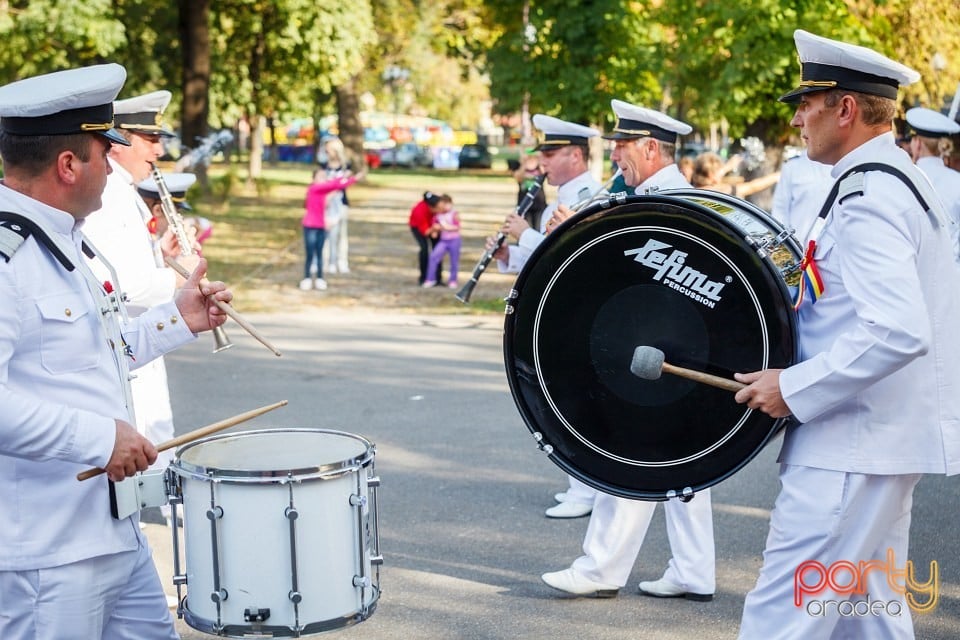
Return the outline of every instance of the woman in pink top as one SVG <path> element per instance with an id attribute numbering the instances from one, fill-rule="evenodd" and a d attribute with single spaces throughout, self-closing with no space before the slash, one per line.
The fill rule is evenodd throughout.
<path id="1" fill-rule="evenodd" d="M 300 289 L 307 290 L 314 288 L 321 290 L 327 289 L 327 284 L 323 278 L 322 263 L 322 253 L 326 235 L 325 209 L 328 196 L 340 197 L 340 191 L 350 186 L 363 177 L 364 172 L 351 176 L 336 177 L 328 179 L 323 169 L 317 168 L 313 174 L 313 181 L 307 190 L 305 201 L 305 213 L 302 220 L 306 253 L 303 279 L 300 283 Z M 311 278 L 311 268 L 316 265 L 316 280 Z"/>

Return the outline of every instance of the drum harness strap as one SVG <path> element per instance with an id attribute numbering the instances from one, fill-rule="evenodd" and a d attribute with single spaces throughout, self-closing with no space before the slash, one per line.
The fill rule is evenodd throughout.
<path id="1" fill-rule="evenodd" d="M 936 229 L 945 225 L 945 219 L 938 211 L 930 207 L 912 180 L 900 170 L 890 165 L 881 163 L 865 163 L 852 167 L 836 180 L 811 228 L 807 241 L 807 246 L 800 267 L 803 275 L 794 308 L 799 308 L 807 291 L 811 294 L 811 304 L 814 304 L 824 291 L 814 257 L 818 239 L 826 224 L 828 216 L 835 202 L 841 204 L 851 197 L 863 195 L 864 174 L 869 171 L 879 171 L 896 177 L 908 187 L 930 219 Z"/>

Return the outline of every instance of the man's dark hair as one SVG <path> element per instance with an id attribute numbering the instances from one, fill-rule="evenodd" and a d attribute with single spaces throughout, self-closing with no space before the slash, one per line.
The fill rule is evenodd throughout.
<path id="1" fill-rule="evenodd" d="M 13 169 L 21 171 L 34 178 L 47 170 L 61 152 L 68 150 L 73 152 L 81 161 L 88 162 L 91 156 L 92 140 L 90 132 L 64 135 L 30 136 L 16 135 L 0 131 L 0 156 L 3 160 L 5 169 L 8 172 Z"/>

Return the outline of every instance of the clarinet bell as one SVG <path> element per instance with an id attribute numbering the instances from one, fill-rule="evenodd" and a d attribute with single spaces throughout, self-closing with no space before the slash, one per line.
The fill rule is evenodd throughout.
<path id="1" fill-rule="evenodd" d="M 477 283 L 477 279 L 471 278 L 455 295 L 456 299 L 463 303 L 468 303 L 475 287 Z"/>
<path id="2" fill-rule="evenodd" d="M 213 336 L 215 340 L 215 344 L 212 353 L 218 353 L 227 349 L 233 346 L 233 344 L 228 337 L 222 326 L 219 326 L 212 329 Z"/>

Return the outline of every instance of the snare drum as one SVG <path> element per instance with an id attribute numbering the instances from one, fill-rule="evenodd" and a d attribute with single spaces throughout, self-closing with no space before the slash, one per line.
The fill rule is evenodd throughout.
<path id="1" fill-rule="evenodd" d="M 362 437 L 344 432 L 315 429 L 276 429 L 212 436 L 181 447 L 168 472 L 175 518 L 177 503 L 183 504 L 185 572 L 180 573 L 178 532 L 174 530 L 174 581 L 180 594 L 181 584 L 187 587 L 177 612 L 191 627 L 215 635 L 233 637 L 297 637 L 350 625 L 367 619 L 374 611 L 379 595 L 379 549 L 376 492 L 380 480 L 373 475 L 375 447 Z"/>
<path id="2" fill-rule="evenodd" d="M 627 197 L 622 194 L 578 213 L 545 239 L 531 256 L 508 299 L 504 344 L 505 364 L 513 398 L 540 447 L 567 473 L 602 491 L 622 497 L 651 500 L 690 495 L 730 476 L 754 457 L 785 423 L 736 403 L 733 393 L 665 373 L 654 381 L 637 378 L 630 369 L 635 347 L 651 346 L 663 351 L 667 363 L 730 378 L 735 373 L 790 366 L 797 355 L 796 318 L 792 303 L 803 253 L 793 237 L 765 212 L 744 201 L 718 193 L 690 189 Z"/>

